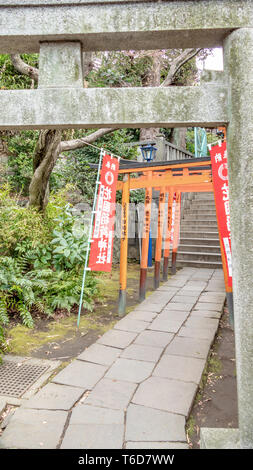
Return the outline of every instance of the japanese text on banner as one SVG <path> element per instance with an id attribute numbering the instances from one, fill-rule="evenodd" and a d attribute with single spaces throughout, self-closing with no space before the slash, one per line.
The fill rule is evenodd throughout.
<path id="1" fill-rule="evenodd" d="M 227 155 L 226 142 L 223 142 L 221 146 L 218 145 L 211 148 L 210 152 L 211 156 L 214 191 L 217 217 L 220 238 L 225 256 L 228 282 L 228 286 L 232 288 L 232 262 L 231 243 L 230 220 L 229 195 L 227 163 Z"/>
<path id="2" fill-rule="evenodd" d="M 105 155 L 103 158 L 100 180 L 100 184 L 97 201 L 95 218 L 92 241 L 89 262 L 89 268 L 94 271 L 111 271 L 112 262 L 114 231 L 115 211 L 116 189 L 117 180 L 118 176 L 119 162 L 117 158 L 114 158 L 109 155 Z"/>

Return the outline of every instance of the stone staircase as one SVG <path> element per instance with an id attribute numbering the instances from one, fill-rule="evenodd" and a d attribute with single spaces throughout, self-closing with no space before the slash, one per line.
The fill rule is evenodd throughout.
<path id="1" fill-rule="evenodd" d="M 194 193 L 193 199 L 190 203 L 189 207 L 184 209 L 184 214 L 181 221 L 180 240 L 177 257 L 177 266 L 180 267 L 188 266 L 193 267 L 222 268 L 222 265 L 217 224 L 214 197 L 213 193 Z"/>

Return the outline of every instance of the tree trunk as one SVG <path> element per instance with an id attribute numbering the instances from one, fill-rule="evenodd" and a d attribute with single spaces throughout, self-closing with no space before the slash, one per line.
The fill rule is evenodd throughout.
<path id="1" fill-rule="evenodd" d="M 187 128 L 173 128 L 171 140 L 171 143 L 183 149 L 186 149 L 186 138 Z"/>
<path id="2" fill-rule="evenodd" d="M 49 182 L 50 176 L 60 152 L 60 145 L 62 132 L 59 130 L 44 130 L 40 132 L 38 141 L 35 149 L 33 163 L 33 176 L 29 188 L 29 206 L 34 207 L 43 212 L 48 202 L 49 194 Z"/>

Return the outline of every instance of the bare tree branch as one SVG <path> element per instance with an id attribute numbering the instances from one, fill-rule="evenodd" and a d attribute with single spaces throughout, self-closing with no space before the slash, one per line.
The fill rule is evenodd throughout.
<path id="1" fill-rule="evenodd" d="M 197 55 L 201 50 L 202 49 L 185 49 L 172 63 L 170 67 L 170 69 L 166 78 L 161 84 L 160 86 L 163 87 L 171 85 L 175 76 L 175 75 L 183 65 Z"/>
<path id="2" fill-rule="evenodd" d="M 19 54 L 14 54 L 10 56 L 11 58 L 12 63 L 16 70 L 23 74 L 28 76 L 32 79 L 37 82 L 38 80 L 39 74 L 39 70 L 35 67 L 29 65 L 22 60 Z"/>
<path id="3" fill-rule="evenodd" d="M 111 133 L 117 130 L 116 128 L 102 128 L 98 130 L 89 135 L 79 139 L 75 139 L 66 141 L 62 141 L 60 144 L 60 152 L 62 152 L 70 150 L 74 150 L 78 148 L 84 147 L 86 144 L 93 143 L 93 142 L 107 134 Z"/>

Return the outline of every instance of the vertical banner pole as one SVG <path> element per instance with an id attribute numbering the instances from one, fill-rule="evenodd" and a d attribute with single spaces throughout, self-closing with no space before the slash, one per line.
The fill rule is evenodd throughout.
<path id="1" fill-rule="evenodd" d="M 172 213 L 173 199 L 174 191 L 173 187 L 169 187 L 168 200 L 168 209 L 167 224 L 167 228 L 165 242 L 164 252 L 163 271 L 163 281 L 167 281 L 168 277 L 169 256 L 170 254 L 170 242 L 172 223 Z"/>
<path id="2" fill-rule="evenodd" d="M 177 190 L 176 195 L 175 218 L 174 225 L 173 241 L 172 256 L 172 260 L 171 273 L 172 275 L 176 274 L 176 265 L 177 251 L 179 243 L 180 227 L 181 206 L 181 192 Z"/>
<path id="3" fill-rule="evenodd" d="M 120 259 L 120 285 L 118 307 L 118 314 L 121 316 L 125 314 L 126 308 L 126 298 L 127 276 L 127 266 L 128 244 L 128 235 L 129 213 L 129 206 L 130 184 L 130 174 L 124 175 L 123 184 L 122 194 L 121 225 L 121 236 Z"/>
<path id="4" fill-rule="evenodd" d="M 158 218 L 157 238 L 156 243 L 155 260 L 154 281 L 154 287 L 155 289 L 159 287 L 160 281 L 160 263 L 161 259 L 162 243 L 163 228 L 164 216 L 165 193 L 165 188 L 161 188 L 159 197 Z"/>
<path id="5" fill-rule="evenodd" d="M 145 299 L 146 291 L 146 279 L 147 275 L 148 257 L 149 238 L 150 228 L 151 213 L 152 193 L 152 187 L 147 185 L 146 190 L 145 196 L 144 219 L 143 231 L 142 244 L 141 262 L 140 275 L 139 298 L 140 302 Z M 152 171 L 149 171 L 147 175 L 148 182 L 152 179 Z"/>
<path id="6" fill-rule="evenodd" d="M 89 268 L 87 267 L 88 265 L 89 255 L 90 251 L 90 247 L 92 232 L 94 217 L 97 199 L 98 190 L 100 173 L 104 152 L 103 148 L 101 148 L 99 161 L 97 175 L 95 190 L 95 194 L 94 196 L 92 212 L 90 220 L 90 224 L 89 231 L 87 248 L 85 260 L 85 265 L 84 267 L 82 283 L 80 299 L 79 303 L 79 307 L 77 323 L 77 328 L 79 328 L 80 322 L 80 318 L 83 300 L 84 289 L 86 277 L 86 273 Z"/>

